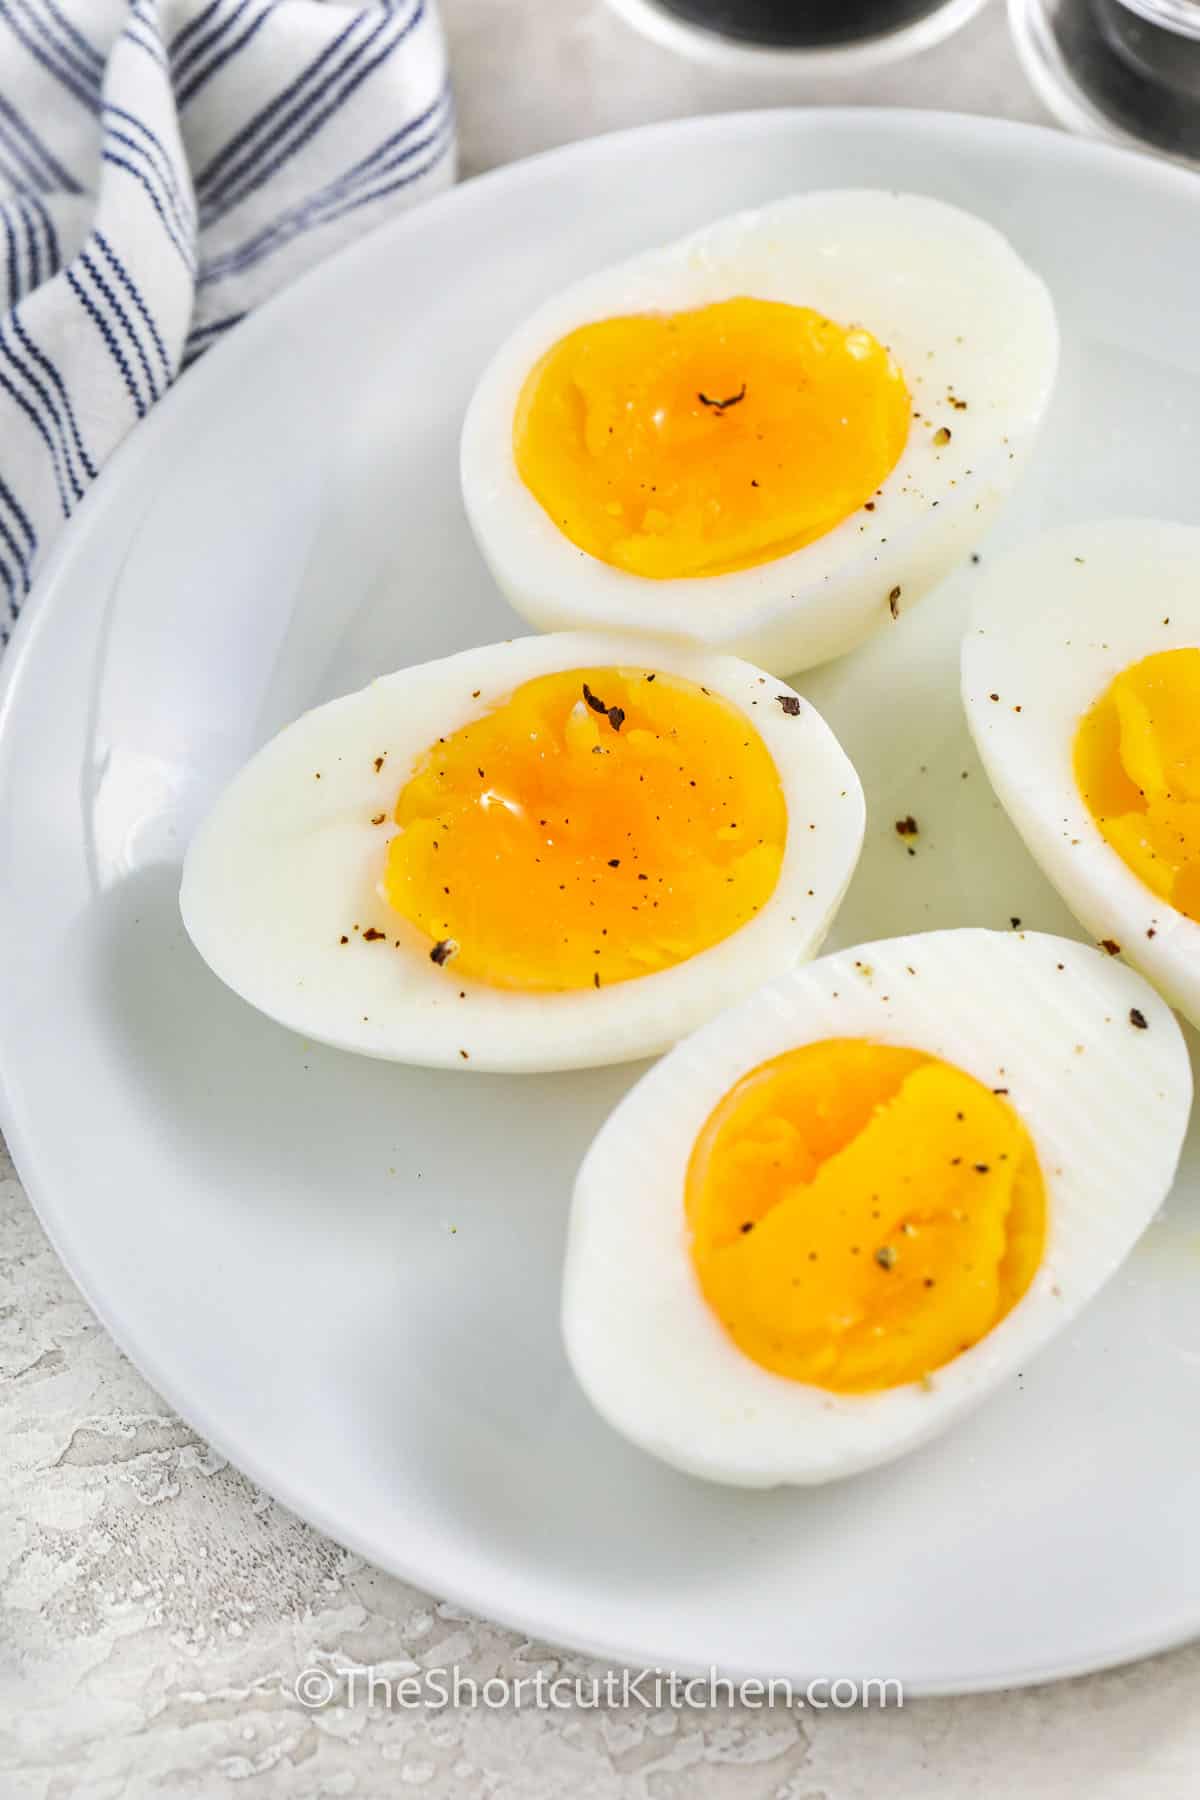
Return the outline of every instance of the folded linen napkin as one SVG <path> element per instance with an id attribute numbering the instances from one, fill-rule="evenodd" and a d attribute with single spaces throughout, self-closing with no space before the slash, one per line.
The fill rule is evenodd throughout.
<path id="1" fill-rule="evenodd" d="M 435 0 L 0 0 L 0 650 L 27 599 L 38 564 L 114 448 L 184 369 L 257 304 L 341 243 L 454 180 L 454 122 Z"/>

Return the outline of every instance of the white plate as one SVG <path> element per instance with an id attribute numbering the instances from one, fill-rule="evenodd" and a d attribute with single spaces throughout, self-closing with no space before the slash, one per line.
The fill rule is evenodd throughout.
<path id="1" fill-rule="evenodd" d="M 175 900 L 181 847 L 215 789 L 258 742 L 296 712 L 391 668 L 513 630 L 466 534 L 455 477 L 458 424 L 473 380 L 495 343 L 553 287 L 617 257 L 798 185 L 896 184 L 974 207 L 1004 230 L 1054 288 L 1066 340 L 1061 389 L 1035 465 L 984 554 L 1050 521 L 1117 512 L 1196 519 L 1200 456 L 1200 184 L 1182 171 L 1030 128 L 925 114 L 806 111 L 694 121 L 587 144 L 472 183 L 345 253 L 234 333 L 154 413 L 85 503 L 7 660 L 0 757 L 0 1052 L 5 1120 L 19 1167 L 52 1240 L 103 1320 L 156 1387 L 219 1449 L 298 1512 L 388 1569 L 538 1636 L 632 1661 L 782 1675 L 894 1674 L 916 1691 L 959 1690 L 1045 1678 L 1143 1654 L 1200 1630 L 1200 1151 L 1195 1144 L 1167 1215 L 1079 1326 L 957 1432 L 888 1470 L 819 1491 L 748 1494 L 704 1486 L 650 1462 L 603 1426 L 572 1383 L 560 1347 L 556 1306 L 565 1209 L 577 1157 L 631 1071 L 527 1079 L 413 1072 L 310 1047 L 249 1010 L 209 976 L 182 934 Z M 993 803 L 965 737 L 957 696 L 956 643 L 971 566 L 859 655 L 804 682 L 861 768 L 872 812 L 866 855 L 835 934 L 839 942 L 952 923 L 1071 925 Z M 923 831 L 911 858 L 892 822 L 912 811 Z"/>

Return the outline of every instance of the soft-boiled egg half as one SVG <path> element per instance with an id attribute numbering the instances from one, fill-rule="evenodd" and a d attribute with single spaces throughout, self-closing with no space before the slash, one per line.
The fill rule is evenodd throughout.
<path id="1" fill-rule="evenodd" d="M 1080 921 L 1112 954 L 1123 953 L 1194 1023 L 1200 1024 L 1200 528 L 1132 519 L 1065 527 L 1025 545 L 984 570 L 962 650 L 963 693 L 969 725 L 993 787 L 1034 858 Z"/>
<path id="2" fill-rule="evenodd" d="M 846 651 L 910 606 L 972 548 L 1025 461 L 1053 388 L 1059 337 L 1048 291 L 997 230 L 972 215 L 927 197 L 854 189 L 801 195 L 731 218 L 583 280 L 551 299 L 504 343 L 479 383 L 464 424 L 461 463 L 465 507 L 483 555 L 514 608 L 539 629 L 595 627 L 654 632 L 744 656 L 778 672 L 802 669 Z"/>
<path id="3" fill-rule="evenodd" d="M 486 646 L 394 674 L 306 714 L 261 749 L 226 789 L 194 838 L 184 865 L 180 906 L 188 933 L 215 973 L 253 1005 L 307 1037 L 368 1055 L 433 1066 L 520 1071 L 600 1065 L 658 1052 L 778 969 L 815 953 L 853 872 L 864 831 L 864 797 L 853 767 L 817 711 L 777 680 L 731 657 L 627 637 L 566 633 Z"/>
<path id="4" fill-rule="evenodd" d="M 1192 1077 L 1182 1035 L 1170 1010 L 1134 972 L 1086 946 L 1046 936 L 963 930 L 902 937 L 838 953 L 784 974 L 676 1047 L 626 1096 L 597 1135 L 578 1174 L 566 1256 L 563 1317 L 568 1357 L 586 1393 L 607 1421 L 645 1450 L 698 1476 L 744 1486 L 817 1483 L 882 1463 L 934 1436 L 1017 1371 L 1102 1287 L 1160 1206 L 1172 1181 L 1188 1118 Z"/>

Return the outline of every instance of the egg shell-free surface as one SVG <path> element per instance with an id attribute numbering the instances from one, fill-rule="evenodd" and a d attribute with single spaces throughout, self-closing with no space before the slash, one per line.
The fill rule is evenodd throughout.
<path id="1" fill-rule="evenodd" d="M 988 566 L 982 577 L 963 642 L 962 685 L 968 723 L 995 792 L 1042 870 L 1088 932 L 1115 945 L 1194 1023 L 1200 1023 L 1200 926 L 1150 890 L 1105 840 L 1076 783 L 1073 767 L 1074 741 L 1082 718 L 1118 673 L 1152 653 L 1200 645 L 1200 527 L 1151 520 L 1111 520 L 1055 529 Z"/>
<path id="2" fill-rule="evenodd" d="M 478 385 L 465 420 L 461 450 L 462 492 L 476 539 L 500 586 L 521 615 L 543 630 L 589 627 L 658 632 L 728 651 L 780 671 L 804 669 L 846 651 L 892 619 L 893 605 L 904 611 L 971 550 L 1020 472 L 1051 394 L 1057 365 L 1058 333 L 1049 292 L 996 229 L 962 210 L 924 196 L 859 189 L 801 195 L 723 220 L 679 241 L 587 278 L 549 300 L 501 346 Z M 873 504 L 798 551 L 746 570 L 709 577 L 651 581 L 597 560 L 565 537 L 519 478 L 513 454 L 513 417 L 525 377 L 552 344 L 584 323 L 624 314 L 685 310 L 744 294 L 814 308 L 842 325 L 862 324 L 892 351 L 904 374 L 916 413 L 905 448 Z"/>
<path id="3" fill-rule="evenodd" d="M 567 1246 L 563 1307 L 566 1348 L 575 1373 L 600 1414 L 639 1446 L 689 1473 L 740 1486 L 816 1483 L 858 1472 L 908 1451 L 944 1429 L 1018 1369 L 1089 1301 L 1121 1262 L 1164 1199 L 1173 1178 L 1190 1110 L 1191 1072 L 1182 1034 L 1169 1009 L 1134 972 L 1083 945 L 1039 934 L 960 930 L 897 938 L 840 952 L 780 977 L 679 1045 L 633 1089 L 597 1134 L 578 1175 Z M 763 1370 L 734 1345 L 701 1295 L 688 1248 L 683 1195 L 694 1140 L 717 1102 L 746 1072 L 796 1046 L 831 1037 L 858 1037 L 925 1050 L 991 1086 L 1004 1088 L 1033 1139 L 1047 1190 L 1046 1252 L 1029 1289 L 1011 1312 L 976 1345 L 920 1382 L 870 1394 L 838 1394 Z"/>
<path id="4" fill-rule="evenodd" d="M 259 1009 L 312 1039 L 373 1056 L 433 1066 L 516 1071 L 594 1066 L 656 1053 L 777 970 L 816 952 L 853 871 L 864 831 L 865 805 L 856 772 L 819 714 L 804 700 L 794 715 L 779 704 L 793 690 L 734 658 L 604 634 L 560 634 L 486 646 L 390 675 L 304 715 L 261 749 L 230 784 L 196 834 L 185 862 L 181 893 L 183 920 L 201 955 L 225 982 Z M 469 981 L 431 962 L 429 940 L 377 895 L 396 799 L 418 756 L 431 744 L 489 710 L 523 682 L 554 670 L 606 665 L 658 668 L 705 686 L 741 708 L 776 762 L 788 814 L 788 832 L 778 884 L 760 913 L 733 935 L 672 968 L 608 987 L 555 993 L 514 991 Z"/>

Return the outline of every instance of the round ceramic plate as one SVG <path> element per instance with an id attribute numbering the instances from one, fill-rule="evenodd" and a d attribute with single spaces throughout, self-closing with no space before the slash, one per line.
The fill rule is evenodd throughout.
<path id="1" fill-rule="evenodd" d="M 800 185 L 891 184 L 971 206 L 1004 230 L 1055 291 L 1065 346 L 1060 388 L 1034 466 L 981 556 L 1054 521 L 1138 512 L 1195 521 L 1200 450 L 1200 183 L 1182 171 L 1048 132 L 929 114 L 782 111 L 680 124 L 585 144 L 471 183 L 339 256 L 239 329 L 168 396 L 86 500 L 6 661 L 0 747 L 0 1046 L 4 1121 L 20 1171 L 55 1245 L 107 1327 L 156 1387 L 219 1449 L 292 1508 L 385 1568 L 531 1634 L 636 1664 L 789 1676 L 891 1674 L 921 1692 L 1033 1681 L 1137 1656 L 1200 1631 L 1200 1147 L 1194 1142 L 1166 1214 L 1080 1324 L 953 1434 L 886 1470 L 819 1490 L 746 1493 L 702 1485 L 644 1458 L 595 1417 L 566 1369 L 557 1326 L 560 1260 L 573 1171 L 590 1136 L 638 1069 L 521 1078 L 414 1071 L 316 1048 L 250 1011 L 208 973 L 183 935 L 176 904 L 180 856 L 199 814 L 251 749 L 297 712 L 387 670 L 519 630 L 487 578 L 461 514 L 455 459 L 463 407 L 485 359 L 520 316 L 584 271 Z M 957 642 L 975 568 L 973 564 L 857 655 L 803 680 L 860 767 L 871 811 L 866 850 L 833 942 L 963 923 L 1073 930 L 996 806 L 966 739 L 957 693 Z M 893 821 L 912 812 L 922 829 L 910 858 Z"/>

